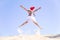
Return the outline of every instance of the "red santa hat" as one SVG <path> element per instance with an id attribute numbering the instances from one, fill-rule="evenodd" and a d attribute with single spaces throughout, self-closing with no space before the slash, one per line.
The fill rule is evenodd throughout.
<path id="1" fill-rule="evenodd" d="M 34 10 L 35 7 L 33 5 L 31 8 L 30 6 L 30 10 Z"/>

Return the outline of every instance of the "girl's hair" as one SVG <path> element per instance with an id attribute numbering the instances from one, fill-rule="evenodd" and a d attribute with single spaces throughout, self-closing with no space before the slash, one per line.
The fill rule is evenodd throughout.
<path id="1" fill-rule="evenodd" d="M 33 6 L 29 8 L 31 9 L 29 10 L 34 10 L 36 8 Z"/>

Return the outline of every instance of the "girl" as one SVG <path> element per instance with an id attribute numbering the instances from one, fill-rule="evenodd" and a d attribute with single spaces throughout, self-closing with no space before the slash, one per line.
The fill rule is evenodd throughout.
<path id="1" fill-rule="evenodd" d="M 36 10 L 34 6 L 30 7 L 30 10 L 28 10 L 24 7 L 21 5 L 19 6 L 28 12 L 28 18 L 24 23 L 19 26 L 20 27 L 28 23 L 29 20 L 33 20 L 32 21 L 36 26 L 37 24 L 37 28 L 38 26 L 41 30 L 41 28 L 37 22 L 34 16 L 36 15 L 33 13 L 40 9 L 42 8 L 40 7 L 37 9 Z M 35 10 L 34 11 L 34 9 L 35 9 Z"/>

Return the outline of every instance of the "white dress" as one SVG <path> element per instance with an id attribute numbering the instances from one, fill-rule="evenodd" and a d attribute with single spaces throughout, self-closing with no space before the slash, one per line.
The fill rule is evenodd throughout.
<path id="1" fill-rule="evenodd" d="M 32 21 L 37 22 L 32 12 L 32 15 L 27 17 L 28 22 L 29 21 Z"/>

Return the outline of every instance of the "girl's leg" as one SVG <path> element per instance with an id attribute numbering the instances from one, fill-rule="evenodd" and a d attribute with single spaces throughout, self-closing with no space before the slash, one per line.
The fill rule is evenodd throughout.
<path id="1" fill-rule="evenodd" d="M 33 17 L 32 16 L 32 20 L 34 24 L 38 27 L 40 28 L 38 29 L 42 29 L 38 23 L 37 22 L 35 18 Z"/>
<path id="2" fill-rule="evenodd" d="M 40 28 L 38 29 L 42 29 L 38 23 L 34 21 L 32 22 L 36 25 L 38 25 L 36 26 Z"/>
<path id="3" fill-rule="evenodd" d="M 28 23 L 28 20 L 26 21 L 22 24 L 18 27 L 20 27 Z"/>

